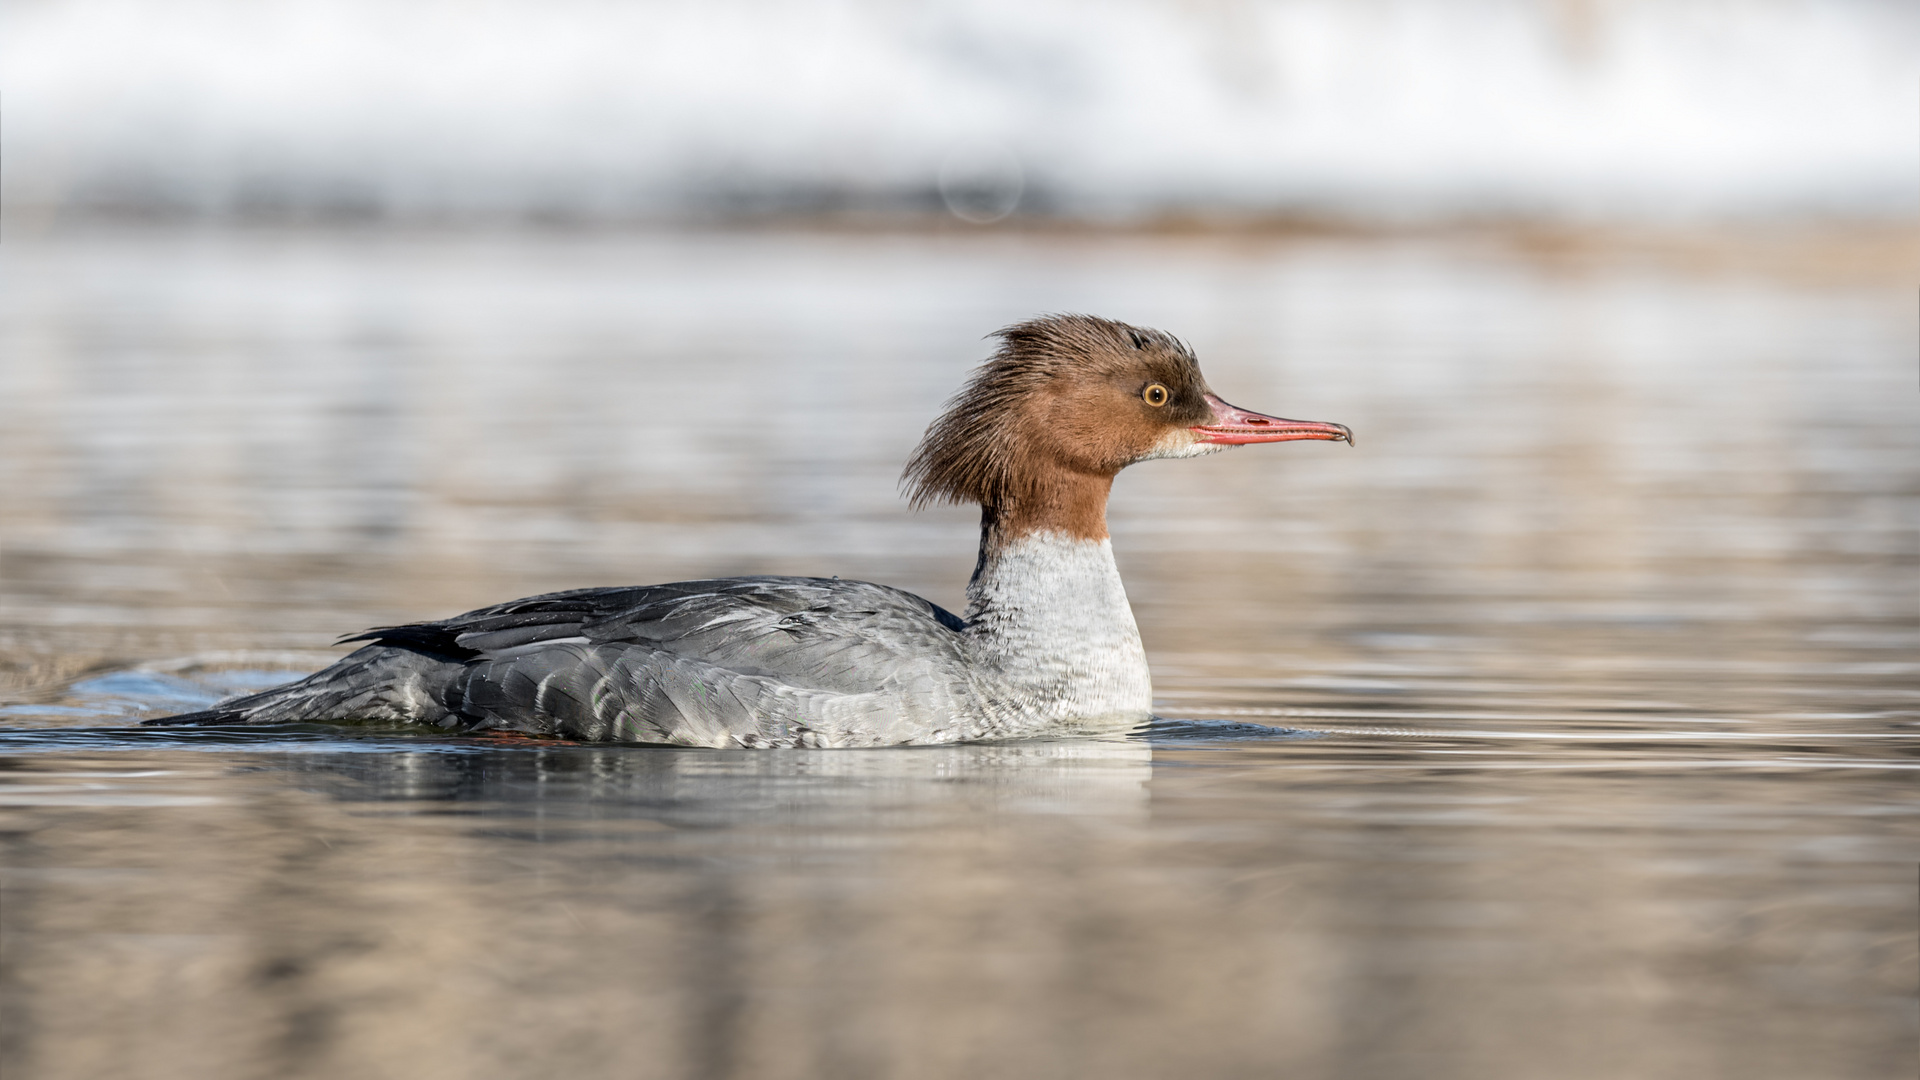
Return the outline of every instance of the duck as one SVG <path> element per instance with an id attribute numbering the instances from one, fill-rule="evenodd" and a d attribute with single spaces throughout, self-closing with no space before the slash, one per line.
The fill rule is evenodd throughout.
<path id="1" fill-rule="evenodd" d="M 1151 721 L 1152 683 L 1142 640 L 1114 560 L 1105 511 L 1116 474 L 1139 461 L 1196 457 L 1247 444 L 1307 440 L 1354 442 L 1347 426 L 1269 416 L 1230 405 L 1210 389 L 1191 347 L 1168 333 L 1091 315 L 1063 314 L 1032 318 L 988 335 L 998 345 L 928 428 L 906 464 L 901 483 L 914 509 L 947 502 L 980 506 L 980 543 L 963 616 L 900 588 L 839 578 L 754 576 L 562 591 L 513 600 L 441 620 L 375 628 L 339 639 L 360 646 L 333 664 L 297 681 L 146 724 L 239 726 L 353 724 L 617 743 L 748 749 L 902 746 L 1130 732 Z"/>

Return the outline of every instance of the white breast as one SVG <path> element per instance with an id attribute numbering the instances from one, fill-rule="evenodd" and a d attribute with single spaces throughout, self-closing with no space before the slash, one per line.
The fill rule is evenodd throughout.
<path id="1" fill-rule="evenodd" d="M 1144 723 L 1151 709 L 1151 682 L 1141 641 L 1108 541 L 1080 540 L 1058 532 L 1036 532 L 997 546 L 983 558 L 969 589 L 968 640 L 973 663 L 1010 689 L 1026 722 L 1035 726 L 1112 727 Z"/>

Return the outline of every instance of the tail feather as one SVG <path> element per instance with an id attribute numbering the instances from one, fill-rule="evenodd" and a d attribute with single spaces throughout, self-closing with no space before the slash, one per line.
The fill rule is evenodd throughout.
<path id="1" fill-rule="evenodd" d="M 464 666 L 458 661 L 400 646 L 378 644 L 366 646 L 306 678 L 268 690 L 231 699 L 204 710 L 143 721 L 148 726 L 268 725 L 314 722 L 341 723 L 420 723 L 450 726 L 459 720 L 452 707 L 455 681 Z"/>
<path id="2" fill-rule="evenodd" d="M 241 724 L 246 723 L 246 712 L 223 708 L 215 708 L 207 710 L 155 718 L 142 721 L 142 726 L 211 726 Z"/>

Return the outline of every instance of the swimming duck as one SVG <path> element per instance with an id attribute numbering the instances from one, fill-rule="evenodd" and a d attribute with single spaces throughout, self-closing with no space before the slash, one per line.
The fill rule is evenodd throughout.
<path id="1" fill-rule="evenodd" d="M 925 432 L 902 477 L 913 504 L 974 503 L 981 507 L 981 539 L 964 618 L 899 588 L 834 578 L 758 576 L 558 592 L 506 602 L 443 620 L 379 628 L 342 639 L 366 644 L 312 676 L 195 713 L 146 721 L 161 725 L 396 724 L 554 736 L 573 740 L 735 748 L 848 747 L 944 743 L 1133 729 L 1150 720 L 1151 682 L 1142 644 L 1112 553 L 1104 515 L 1113 478 L 1125 466 L 1149 459 L 1194 457 L 1242 444 L 1308 439 L 1353 441 L 1345 425 L 1283 419 L 1237 408 L 1212 393 L 1189 346 L 1166 333 L 1084 315 L 1058 315 L 1022 322 L 997 332 L 998 348 Z"/>

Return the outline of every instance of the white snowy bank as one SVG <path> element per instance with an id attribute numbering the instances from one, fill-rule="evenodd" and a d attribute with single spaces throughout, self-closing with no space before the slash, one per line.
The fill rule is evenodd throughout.
<path id="1" fill-rule="evenodd" d="M 1920 176 L 1920 5 L 1882 0 L 1214 0 L 1035 0 L 618 2 L 591 0 L 14 0 L 0 12 L 0 181 L 9 208 L 439 215 L 666 216 L 754 211 L 916 211 L 942 206 L 984 221 L 1008 212 L 1103 220 L 1177 213 L 1326 213 L 1404 219 L 1486 214 L 1658 219 L 1797 213 L 1876 217 L 1913 214 Z"/>

